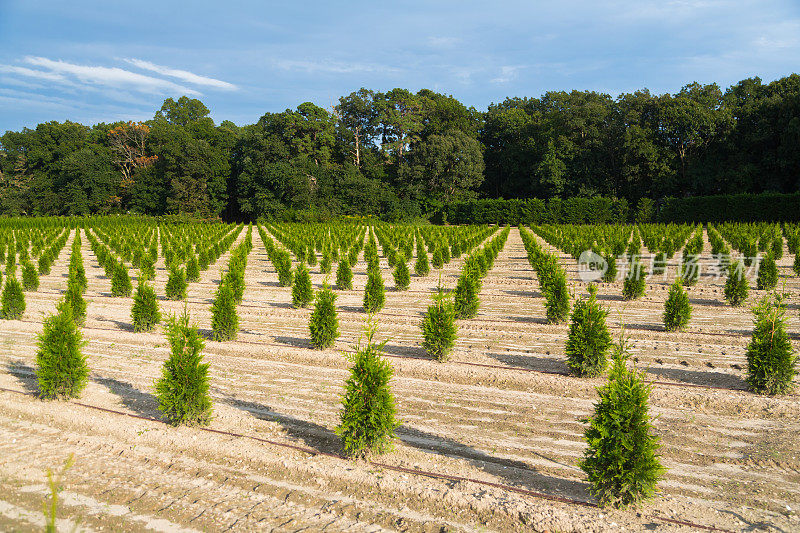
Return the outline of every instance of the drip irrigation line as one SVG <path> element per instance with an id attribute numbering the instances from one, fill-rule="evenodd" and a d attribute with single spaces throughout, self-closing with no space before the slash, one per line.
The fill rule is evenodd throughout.
<path id="1" fill-rule="evenodd" d="M 543 500 L 590 508 L 601 509 L 598 505 L 592 502 L 538 492 L 510 485 L 454 475 L 398 466 L 370 460 L 365 462 L 374 467 L 424 477 L 454 482 L 467 482 L 520 494 Z M 333 458 L 339 460 L 349 460 L 345 456 L 312 448 L 239 433 L 199 426 L 194 428 L 209 433 L 254 441 L 307 454 L 311 456 L 321 456 Z M 162 420 L 72 400 L 71 404 L 105 413 L 124 416 L 135 419 L 163 424 Z M 687 521 L 669 518 L 651 514 L 648 518 L 670 523 L 710 531 L 733 533 L 728 530 Z M 30 397 L 36 395 L 23 391 L 0 387 L 0 391 L 18 394 L 23 396 Z"/>

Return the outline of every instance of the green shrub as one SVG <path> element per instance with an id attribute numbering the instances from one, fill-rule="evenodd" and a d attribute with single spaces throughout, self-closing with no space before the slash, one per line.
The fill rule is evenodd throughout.
<path id="1" fill-rule="evenodd" d="M 440 286 L 437 293 L 434 297 L 434 303 L 429 307 L 421 325 L 423 336 L 423 346 L 428 354 L 439 361 L 445 361 L 453 347 L 456 339 L 457 331 L 455 323 L 455 310 L 452 302 L 445 294 Z"/>
<path id="2" fill-rule="evenodd" d="M 144 281 L 140 281 L 135 292 L 131 312 L 134 331 L 139 332 L 151 331 L 160 321 L 161 317 L 158 306 L 158 301 L 154 289 Z"/>
<path id="3" fill-rule="evenodd" d="M 175 425 L 183 424 L 190 425 L 207 425 L 210 421 L 212 410 L 212 403 L 209 393 L 208 363 L 202 363 L 202 351 L 205 346 L 197 326 L 190 325 L 188 312 L 185 308 L 183 314 L 179 317 L 171 316 L 168 321 L 166 334 L 171 348 L 171 355 L 165 362 L 162 369 L 162 376 L 156 384 L 156 395 L 159 405 L 159 409 L 168 423 Z"/>
<path id="4" fill-rule="evenodd" d="M 418 245 L 417 250 L 417 257 L 414 268 L 414 271 L 417 276 L 427 276 L 430 272 L 430 266 L 427 254 L 424 248 L 424 246 Z"/>
<path id="5" fill-rule="evenodd" d="M 800 276 L 800 252 L 798 252 L 797 254 L 796 252 L 793 262 L 793 270 L 795 274 L 795 275 Z"/>
<path id="6" fill-rule="evenodd" d="M 461 319 L 472 318 L 476 316 L 480 302 L 478 295 L 478 288 L 477 273 L 473 276 L 465 271 L 458 279 L 454 293 L 454 311 L 456 319 Z"/>
<path id="7" fill-rule="evenodd" d="M 613 283 L 616 279 L 618 272 L 616 261 L 616 257 L 613 252 L 608 252 L 603 255 L 607 265 L 607 267 L 602 277 L 602 281 L 608 283 Z"/>
<path id="8" fill-rule="evenodd" d="M 294 281 L 292 289 L 292 302 L 295 307 L 306 307 L 314 300 L 314 294 L 311 281 L 310 274 L 307 267 L 301 262 L 297 267 L 294 277 Z"/>
<path id="9" fill-rule="evenodd" d="M 777 286 L 778 278 L 778 272 L 776 263 L 771 254 L 767 254 L 761 262 L 758 269 L 757 282 L 757 290 L 772 290 Z"/>
<path id="10" fill-rule="evenodd" d="M 57 313 L 48 316 L 44 322 L 43 332 L 39 335 L 38 350 L 36 357 L 39 397 L 46 399 L 64 399 L 77 398 L 86 385 L 89 371 L 82 350 L 85 344 L 72 316 L 71 307 L 63 302 L 59 303 Z"/>
<path id="11" fill-rule="evenodd" d="M 193 253 L 187 263 L 186 270 L 186 282 L 197 282 L 200 278 L 200 269 L 198 259 Z"/>
<path id="12" fill-rule="evenodd" d="M 224 276 L 223 283 L 230 287 L 237 305 L 242 302 L 243 294 L 245 289 L 244 272 L 243 267 L 233 264 L 231 264 L 229 269 Z"/>
<path id="13" fill-rule="evenodd" d="M 165 288 L 166 298 L 173 300 L 182 300 L 186 298 L 187 284 L 185 270 L 181 267 L 178 268 L 174 267 L 169 272 L 169 276 Z"/>
<path id="14" fill-rule="evenodd" d="M 146 281 L 151 280 L 155 278 L 155 263 L 150 255 L 144 255 L 141 259 L 139 263 L 139 269 L 140 273 L 139 278 L 142 281 Z"/>
<path id="15" fill-rule="evenodd" d="M 339 336 L 339 325 L 335 303 L 336 295 L 326 283 L 321 290 L 317 292 L 314 309 L 311 315 L 309 325 L 310 337 L 312 346 L 317 349 L 324 349 L 330 347 Z"/>
<path id="16" fill-rule="evenodd" d="M 624 280 L 622 294 L 624 299 L 628 300 L 641 298 L 645 293 L 645 281 L 646 271 L 644 266 L 639 260 L 634 258 L 629 264 L 630 269 Z"/>
<path id="17" fill-rule="evenodd" d="M 23 263 L 22 274 L 22 278 L 23 290 L 28 291 L 37 291 L 39 287 L 39 279 L 37 270 L 30 261 L 26 261 Z"/>
<path id="18" fill-rule="evenodd" d="M 368 279 L 365 288 L 363 303 L 364 311 L 370 314 L 376 313 L 382 309 L 385 303 L 385 289 L 383 280 L 379 269 L 370 269 L 368 272 Z"/>
<path id="19" fill-rule="evenodd" d="M 691 317 L 691 307 L 687 293 L 684 288 L 682 278 L 679 276 L 671 286 L 668 295 L 664 305 L 663 322 L 667 331 L 676 331 L 685 329 L 689 322 Z"/>
<path id="20" fill-rule="evenodd" d="M 547 275 L 543 289 L 545 300 L 546 316 L 549 323 L 562 323 L 566 321 L 569 315 L 570 307 L 569 294 L 565 272 L 561 266 L 554 263 L 552 271 Z"/>
<path id="21" fill-rule="evenodd" d="M 19 281 L 12 275 L 8 275 L 2 293 L 2 304 L 0 308 L 0 317 L 4 319 L 19 319 L 23 316 L 26 306 L 23 290 Z"/>
<path id="22" fill-rule="evenodd" d="M 410 272 L 404 258 L 400 258 L 397 262 L 393 275 L 396 289 L 400 291 L 404 291 L 408 289 L 410 285 Z"/>
<path id="23" fill-rule="evenodd" d="M 212 313 L 212 336 L 215 341 L 224 341 L 233 340 L 237 337 L 239 323 L 236 308 L 235 297 L 231 288 L 227 283 L 223 282 L 218 289 L 211 309 Z"/>
<path id="24" fill-rule="evenodd" d="M 747 298 L 749 290 L 749 284 L 747 279 L 744 274 L 744 268 L 741 261 L 736 261 L 729 266 L 727 279 L 724 288 L 724 298 L 733 306 L 741 306 Z"/>
<path id="25" fill-rule="evenodd" d="M 85 324 L 87 304 L 83 297 L 83 292 L 78 282 L 74 280 L 70 279 L 67 285 L 67 289 L 64 296 L 64 300 L 71 310 L 72 317 L 75 322 L 76 326 L 81 327 Z"/>
<path id="26" fill-rule="evenodd" d="M 319 264 L 320 266 L 320 272 L 324 274 L 329 274 L 332 269 L 332 259 L 330 253 L 327 248 L 323 252 L 322 257 Z"/>
<path id="27" fill-rule="evenodd" d="M 650 388 L 636 371 L 628 371 L 626 367 L 627 354 L 624 340 L 615 346 L 613 366 L 608 383 L 598 390 L 600 401 L 595 405 L 593 418 L 586 421 L 589 425 L 584 435 L 588 445 L 579 467 L 587 474 L 591 492 L 601 506 L 624 507 L 652 497 L 655 493 L 656 485 L 665 472 L 658 457 L 659 439 L 654 435 L 648 413 L 648 404 Z"/>
<path id="28" fill-rule="evenodd" d="M 368 322 L 366 329 L 366 345 L 359 345 L 352 359 L 353 364 L 346 385 L 340 413 L 340 425 L 335 429 L 341 440 L 346 454 L 352 457 L 362 457 L 372 454 L 381 454 L 390 450 L 396 426 L 394 397 L 391 392 L 390 383 L 393 373 L 391 365 L 380 356 L 384 344 L 375 344 L 374 337 L 376 327 L 373 322 Z"/>
<path id="29" fill-rule="evenodd" d="M 567 365 L 576 376 L 595 377 L 601 374 L 605 370 L 607 363 L 607 355 L 612 343 L 606 323 L 607 311 L 602 308 L 596 299 L 596 285 L 589 285 L 590 298 L 586 299 L 581 298 L 575 304 L 572 314 L 571 323 L 565 350 L 567 357 Z"/>
<path id="30" fill-rule="evenodd" d="M 434 250 L 432 256 L 431 265 L 432 263 L 433 268 L 437 269 L 443 269 L 444 261 L 442 253 L 442 248 L 438 246 Z"/>
<path id="31" fill-rule="evenodd" d="M 338 289 L 343 290 L 351 290 L 353 277 L 351 262 L 348 260 L 342 260 L 338 265 L 336 275 L 336 284 Z"/>
<path id="32" fill-rule="evenodd" d="M 793 390 L 793 379 L 796 373 L 797 357 L 786 332 L 786 306 L 782 296 L 772 295 L 763 298 L 753 310 L 755 317 L 755 327 L 747 351 L 747 382 L 752 392 L 771 395 L 784 394 Z"/>
<path id="33" fill-rule="evenodd" d="M 113 297 L 129 297 L 132 291 L 132 286 L 128 271 L 124 264 L 121 262 L 116 262 L 112 275 L 112 281 L 111 292 Z"/>

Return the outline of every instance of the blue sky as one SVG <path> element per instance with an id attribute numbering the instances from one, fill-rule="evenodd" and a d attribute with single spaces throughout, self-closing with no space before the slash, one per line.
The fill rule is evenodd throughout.
<path id="1" fill-rule="evenodd" d="M 455 96 L 464 103 L 482 109 L 509 96 L 539 96 L 549 90 L 588 89 L 616 95 L 646 87 L 655 93 L 675 92 L 689 82 L 719 83 L 724 88 L 746 77 L 758 76 L 767 82 L 800 70 L 800 0 L 742 0 L 494 1 L 363 2 L 359 1 L 295 2 L 239 1 L 152 2 L 0 0 L 0 132 L 28 127 L 50 120 L 71 120 L 89 123 L 150 119 L 166 97 L 188 94 L 203 100 L 218 123 L 226 118 L 239 124 L 254 123 L 264 112 L 290 109 L 307 100 L 327 108 L 340 97 L 363 86 L 381 91 L 401 86 L 415 91 L 424 87 Z"/>

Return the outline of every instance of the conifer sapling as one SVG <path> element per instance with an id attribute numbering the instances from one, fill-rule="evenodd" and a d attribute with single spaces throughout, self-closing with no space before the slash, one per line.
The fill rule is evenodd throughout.
<path id="1" fill-rule="evenodd" d="M 44 399 L 64 399 L 77 398 L 86 385 L 88 376 L 88 368 L 82 350 L 85 344 L 72 316 L 71 307 L 63 301 L 58 306 L 57 313 L 50 315 L 44 322 L 43 332 L 39 335 L 38 350 L 36 357 L 39 396 Z"/>
<path id="2" fill-rule="evenodd" d="M 317 292 L 314 309 L 311 315 L 309 324 L 310 338 L 312 346 L 317 349 L 324 349 L 330 347 L 339 336 L 337 311 L 335 305 L 336 294 L 332 291 L 330 287 L 325 283 L 322 289 Z"/>
<path id="3" fill-rule="evenodd" d="M 567 364 L 573 373 L 579 376 L 590 377 L 595 377 L 601 374 L 606 368 L 608 351 L 613 344 L 605 320 L 608 312 L 601 307 L 596 298 L 597 289 L 595 285 L 589 285 L 590 298 L 586 299 L 581 298 L 575 304 L 572 314 L 571 323 L 565 350 L 567 357 Z"/>
<path id="4" fill-rule="evenodd" d="M 689 322 L 691 317 L 691 307 L 687 293 L 683 286 L 683 278 L 679 275 L 671 286 L 664 306 L 663 321 L 666 331 L 676 331 L 685 329 Z"/>

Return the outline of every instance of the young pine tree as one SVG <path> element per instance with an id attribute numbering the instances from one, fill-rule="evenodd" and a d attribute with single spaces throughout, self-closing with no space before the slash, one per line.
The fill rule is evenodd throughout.
<path id="1" fill-rule="evenodd" d="M 22 286 L 14 275 L 8 274 L 6 280 L 0 299 L 2 302 L 0 308 L 0 318 L 12 320 L 21 318 L 25 311 L 26 305 Z"/>
<path id="2" fill-rule="evenodd" d="M 186 282 L 197 282 L 200 278 L 200 268 L 198 260 L 196 255 L 192 254 L 187 264 L 186 269 Z"/>
<path id="3" fill-rule="evenodd" d="M 381 454 L 390 450 L 396 426 L 394 397 L 391 392 L 390 383 L 393 373 L 391 365 L 380 356 L 384 343 L 378 344 L 374 341 L 376 326 L 370 316 L 366 328 L 366 344 L 362 346 L 360 341 L 352 358 L 353 364 L 350 370 L 350 376 L 347 380 L 340 415 L 340 423 L 336 430 L 341 440 L 346 454 L 352 457 L 364 457 L 370 454 Z"/>
<path id="4" fill-rule="evenodd" d="M 454 293 L 454 306 L 455 318 L 460 319 L 472 318 L 476 316 L 480 303 L 478 295 L 478 285 L 477 272 L 473 275 L 465 271 L 458 279 Z"/>
<path id="5" fill-rule="evenodd" d="M 335 305 L 336 295 L 326 283 L 321 290 L 317 292 L 314 309 L 311 315 L 309 324 L 310 338 L 312 346 L 317 349 L 324 349 L 330 347 L 339 336 L 337 311 Z"/>
<path id="6" fill-rule="evenodd" d="M 410 275 L 408 267 L 403 257 L 401 257 L 397 262 L 393 274 L 396 289 L 400 291 L 404 291 L 408 289 L 410 285 Z"/>
<path id="7" fill-rule="evenodd" d="M 166 298 L 173 300 L 182 300 L 186 298 L 187 285 L 186 272 L 183 267 L 174 267 L 170 269 L 167 283 L 165 288 Z"/>
<path id="8" fill-rule="evenodd" d="M 22 274 L 23 291 L 37 291 L 39 287 L 39 279 L 37 270 L 30 261 L 26 261 L 23 263 Z"/>
<path id="9" fill-rule="evenodd" d="M 442 251 L 441 247 L 437 246 L 434 250 L 432 256 L 431 263 L 433 267 L 438 270 L 443 268 L 444 262 Z"/>
<path id="10" fill-rule="evenodd" d="M 440 285 L 434 299 L 434 303 L 429 307 L 421 325 L 423 336 L 423 346 L 428 354 L 438 361 L 445 361 L 453 347 L 456 339 L 457 331 L 455 323 L 455 310 L 452 302 L 445 294 Z"/>
<path id="11" fill-rule="evenodd" d="M 196 326 L 190 325 L 188 312 L 186 308 L 180 317 L 171 316 L 168 321 L 166 334 L 171 348 L 171 354 L 162 367 L 162 377 L 156 384 L 156 394 L 159 404 L 159 409 L 168 423 L 175 425 L 183 424 L 190 425 L 207 425 L 210 421 L 212 410 L 212 404 L 209 392 L 208 363 L 202 363 L 202 352 L 204 345 L 201 335 Z"/>
<path id="12" fill-rule="evenodd" d="M 587 474 L 591 492 L 601 506 L 624 507 L 652 497 L 655 493 L 656 485 L 663 475 L 664 471 L 657 454 L 659 446 L 658 438 L 654 436 L 648 412 L 650 388 L 636 371 L 628 371 L 626 367 L 627 351 L 625 340 L 621 338 L 620 343 L 614 346 L 613 366 L 607 384 L 597 390 L 601 400 L 595 405 L 593 417 L 586 421 L 589 425 L 584 434 L 588 445 L 579 467 Z"/>
<path id="13" fill-rule="evenodd" d="M 430 265 L 425 247 L 418 240 L 417 251 L 417 258 L 415 262 L 414 271 L 417 276 L 423 277 L 428 275 L 430 271 Z"/>
<path id="14" fill-rule="evenodd" d="M 151 331 L 161 320 L 156 294 L 152 286 L 141 280 L 135 292 L 131 311 L 133 326 L 135 332 L 142 332 Z"/>
<path id="15" fill-rule="evenodd" d="M 759 266 L 757 278 L 757 290 L 772 290 L 777 286 L 778 278 L 778 272 L 775 260 L 771 254 L 767 254 L 761 262 Z"/>
<path id="16" fill-rule="evenodd" d="M 375 313 L 381 310 L 385 303 L 385 290 L 383 280 L 379 269 L 369 269 L 368 274 L 368 279 L 365 288 L 363 303 L 364 310 L 369 314 Z"/>
<path id="17" fill-rule="evenodd" d="M 685 329 L 689 322 L 691 317 L 691 306 L 689 300 L 688 295 L 683 286 L 683 279 L 679 275 L 670 288 L 667 299 L 664 305 L 663 322 L 667 331 L 677 331 Z"/>
<path id="18" fill-rule="evenodd" d="M 72 316 L 76 326 L 81 327 L 85 324 L 87 303 L 83 297 L 83 292 L 79 282 L 71 278 L 68 280 L 67 289 L 64 296 L 64 302 L 70 307 Z"/>
<path id="19" fill-rule="evenodd" d="M 569 292 L 567 285 L 566 275 L 563 269 L 560 265 L 554 264 L 549 272 L 545 277 L 545 282 L 543 286 L 543 290 L 545 297 L 546 316 L 549 323 L 561 323 L 567 320 L 570 310 Z"/>
<path id="20" fill-rule="evenodd" d="M 82 350 L 85 344 L 72 316 L 71 307 L 62 300 L 58 306 L 57 313 L 49 316 L 44 322 L 43 332 L 39 335 L 38 350 L 36 357 L 39 397 L 46 399 L 64 399 L 77 398 L 86 385 L 88 376 L 88 368 Z"/>
<path id="21" fill-rule="evenodd" d="M 116 262 L 112 275 L 112 284 L 111 291 L 113 296 L 118 297 L 122 296 L 126 297 L 130 296 L 132 289 L 131 281 L 126 266 L 121 262 Z"/>
<path id="22" fill-rule="evenodd" d="M 596 299 L 596 285 L 589 285 L 590 298 L 586 299 L 581 298 L 575 304 L 572 315 L 570 328 L 565 350 L 567 357 L 567 364 L 575 375 L 589 377 L 595 377 L 601 374 L 605 370 L 607 363 L 607 355 L 612 342 L 605 320 L 608 312 L 602 308 Z"/>
<path id="23" fill-rule="evenodd" d="M 214 301 L 212 305 L 212 336 L 215 341 L 226 341 L 235 339 L 238 332 L 238 318 L 235 299 L 232 289 L 227 283 L 223 282 L 219 287 L 216 293 Z"/>
<path id="24" fill-rule="evenodd" d="M 769 395 L 784 394 L 792 390 L 796 368 L 797 358 L 788 337 L 785 320 L 786 308 L 783 297 L 778 295 L 771 295 L 763 298 L 753 310 L 755 317 L 755 326 L 750 344 L 747 349 L 748 373 L 747 380 L 750 390 L 756 393 Z"/>
<path id="25" fill-rule="evenodd" d="M 724 297 L 731 305 L 737 307 L 743 304 L 747 298 L 749 290 L 749 284 L 744 272 L 744 268 L 740 260 L 729 266 L 728 274 L 724 288 Z"/>
<path id="26" fill-rule="evenodd" d="M 306 307 L 313 301 L 314 295 L 309 271 L 305 264 L 301 263 L 297 266 L 292 289 L 292 302 L 295 307 Z"/>
<path id="27" fill-rule="evenodd" d="M 637 299 L 645 295 L 645 283 L 646 271 L 644 265 L 637 259 L 633 259 L 629 264 L 630 269 L 624 280 L 622 294 L 624 299 L 627 300 Z"/>
<path id="28" fill-rule="evenodd" d="M 338 289 L 343 290 L 352 290 L 352 282 L 353 276 L 351 262 L 348 260 L 339 261 L 336 274 L 336 284 Z"/>
<path id="29" fill-rule="evenodd" d="M 242 302 L 243 294 L 245 289 L 244 270 L 242 266 L 235 264 L 231 264 L 229 269 L 224 276 L 223 283 L 230 287 L 237 305 Z M 290 280 L 292 276 L 292 274 L 290 270 Z"/>

